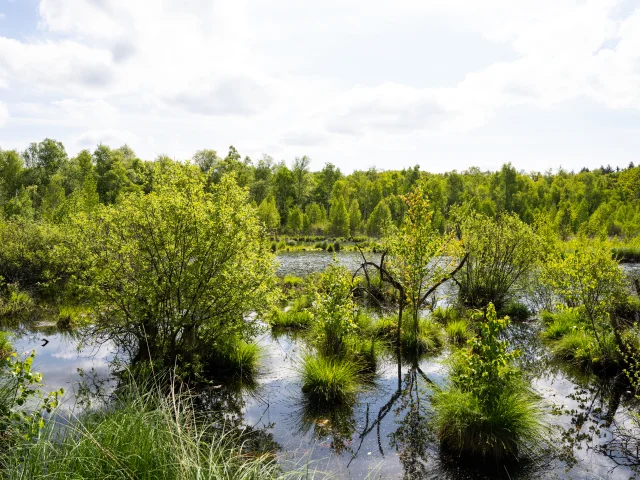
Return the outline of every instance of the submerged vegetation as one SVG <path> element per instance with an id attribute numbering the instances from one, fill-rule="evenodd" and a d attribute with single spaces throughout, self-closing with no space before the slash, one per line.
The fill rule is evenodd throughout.
<path id="1" fill-rule="evenodd" d="M 551 449 L 548 408 L 535 391 L 520 352 L 541 338 L 546 353 L 577 372 L 613 379 L 617 389 L 637 396 L 640 374 L 640 279 L 626 279 L 619 262 L 639 260 L 640 169 L 521 174 L 507 164 L 498 172 L 467 171 L 436 175 L 414 169 L 392 172 L 355 172 L 346 176 L 329 163 L 321 172 L 310 172 L 308 157 L 298 158 L 291 169 L 266 157 L 254 163 L 231 147 L 225 159 L 210 150 L 197 152 L 191 164 L 162 158 L 145 163 L 127 146 L 114 150 L 103 145 L 69 159 L 61 143 L 48 139 L 22 153 L 0 150 L 0 414 L 0 476 L 11 478 L 270 478 L 314 476 L 283 465 L 274 448 L 262 450 L 239 430 L 252 430 L 246 425 L 226 426 L 230 416 L 242 417 L 242 407 L 232 408 L 227 397 L 202 409 L 205 395 L 230 387 L 239 395 L 258 384 L 263 375 L 263 333 L 272 330 L 274 339 L 298 337 L 296 384 L 302 424 L 318 438 L 332 437 L 331 448 L 357 456 L 367 433 L 377 431 L 388 412 L 404 412 L 392 442 L 404 446 L 424 459 L 428 435 L 413 438 L 407 432 L 430 432 L 437 441 L 433 446 L 463 462 L 501 467 Z M 35 354 L 16 354 L 7 333 L 32 328 L 72 331 L 114 348 L 115 393 L 99 408 L 80 411 L 70 419 L 56 411 L 61 390 L 46 393 L 42 377 L 31 369 Z M 289 250 L 333 252 L 336 260 L 323 271 L 303 278 L 289 274 L 276 278 L 276 253 Z M 353 411 L 363 395 L 385 383 L 383 368 L 397 361 L 398 385 L 376 416 L 367 411 L 362 433 Z M 426 357 L 449 367 L 441 383 L 421 368 Z M 631 420 L 616 431 L 630 439 L 637 433 L 637 407 L 630 406 Z M 337 261 L 345 249 L 360 257 L 352 271 Z M 513 321 L 524 327 L 524 341 L 516 347 L 508 326 Z M 615 448 L 631 457 L 632 440 Z M 194 395 L 175 391 L 181 381 Z M 543 355 L 530 355 L 528 362 L 542 362 Z"/>

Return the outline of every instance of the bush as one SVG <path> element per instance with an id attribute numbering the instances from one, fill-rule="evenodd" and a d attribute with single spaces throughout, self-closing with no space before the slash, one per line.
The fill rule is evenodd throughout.
<path id="1" fill-rule="evenodd" d="M 329 244 L 326 250 L 328 252 L 334 252 L 334 246 L 331 244 Z"/>
<path id="2" fill-rule="evenodd" d="M 456 275 L 460 289 L 460 299 L 464 305 L 477 308 L 483 308 L 492 302 L 499 311 L 503 308 L 514 294 L 515 287 L 533 270 L 543 253 L 544 243 L 540 237 L 534 233 L 531 227 L 523 222 L 514 214 L 503 214 L 497 220 L 474 212 L 462 220 L 462 236 L 463 242 L 469 253 L 466 263 Z"/>
<path id="3" fill-rule="evenodd" d="M 312 356 L 308 355 L 303 358 L 301 370 L 302 382 L 302 391 L 308 396 L 309 400 L 316 402 L 331 402 L 342 403 L 353 399 L 358 390 L 358 365 L 352 361 L 341 359 L 331 359 L 320 356 Z"/>
<path id="4" fill-rule="evenodd" d="M 485 461 L 491 459 L 498 461 L 504 458 L 514 458 L 537 450 L 545 440 L 547 428 L 544 414 L 538 399 L 522 378 L 521 373 L 512 363 L 521 352 L 508 350 L 506 341 L 501 339 L 501 334 L 510 322 L 508 317 L 498 319 L 493 305 L 489 304 L 485 313 L 479 312 L 474 315 L 480 333 L 470 343 L 469 347 L 455 355 L 450 365 L 450 385 L 435 393 L 433 400 L 435 431 L 444 449 L 452 450 L 455 454 L 477 457 Z"/>
<path id="5" fill-rule="evenodd" d="M 297 287 L 301 286 L 304 282 L 305 281 L 301 278 L 294 275 L 285 275 L 283 279 L 282 278 L 282 283 L 285 288 L 290 288 Z"/>
<path id="6" fill-rule="evenodd" d="M 0 361 L 1 361 L 9 357 L 13 351 L 13 347 L 10 341 L 10 335 L 8 332 L 0 331 Z"/>

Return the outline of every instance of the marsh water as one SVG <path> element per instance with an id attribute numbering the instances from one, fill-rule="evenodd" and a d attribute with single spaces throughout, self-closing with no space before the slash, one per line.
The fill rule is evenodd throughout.
<path id="1" fill-rule="evenodd" d="M 303 397 L 297 367 L 306 347 L 303 339 L 292 334 L 278 335 L 265 331 L 258 340 L 263 352 L 261 371 L 254 383 L 230 388 L 214 384 L 202 394 L 203 408 L 218 408 L 223 404 L 230 424 L 260 433 L 261 439 L 277 447 L 277 454 L 284 468 L 310 464 L 310 468 L 331 474 L 333 478 L 523 478 L 603 478 L 626 479 L 634 476 L 640 455 L 618 437 L 619 429 L 628 423 L 628 412 L 634 401 L 620 377 L 602 378 L 578 373 L 568 365 L 552 361 L 546 348 L 538 339 L 536 321 L 511 324 L 508 333 L 511 345 L 524 351 L 520 361 L 536 391 L 546 400 L 552 425 L 550 448 L 529 464 L 504 467 L 500 470 L 482 470 L 441 453 L 429 429 L 430 408 L 429 399 L 434 388 L 446 382 L 445 352 L 436 357 L 426 357 L 416 362 L 400 362 L 390 352 L 382 360 L 375 379 L 359 395 L 353 404 L 339 408 L 329 405 L 319 410 L 306 404 Z M 110 345 L 84 345 L 79 349 L 79 337 L 43 326 L 20 333 L 13 343 L 19 351 L 36 350 L 36 369 L 43 374 L 48 388 L 64 387 L 67 392 L 63 408 L 74 409 L 80 381 L 95 380 L 109 382 L 110 363 L 113 353 Z M 333 260 L 333 253 L 290 253 L 279 257 L 278 275 L 291 274 L 300 276 L 324 269 Z M 361 261 L 358 253 L 341 252 L 336 256 L 343 265 L 355 270 Z"/>

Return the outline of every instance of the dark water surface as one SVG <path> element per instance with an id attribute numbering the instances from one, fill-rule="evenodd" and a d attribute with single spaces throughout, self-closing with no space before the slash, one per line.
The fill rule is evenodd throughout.
<path id="1" fill-rule="evenodd" d="M 258 338 L 263 350 L 262 368 L 256 384 L 240 393 L 220 389 L 210 391 L 211 403 L 216 403 L 216 395 L 223 397 L 225 403 L 245 425 L 260 429 L 279 445 L 278 455 L 284 466 L 303 465 L 311 460 L 311 467 L 331 473 L 334 478 L 452 478 L 562 478 L 593 479 L 600 478 L 625 479 L 633 477 L 634 471 L 628 465 L 638 462 L 638 455 L 622 454 L 614 436 L 618 431 L 616 425 L 628 425 L 628 410 L 635 402 L 620 379 L 600 379 L 573 371 L 570 367 L 551 360 L 546 349 L 538 339 L 538 326 L 536 321 L 511 325 L 508 334 L 512 343 L 524 352 L 520 360 L 536 391 L 546 400 L 553 429 L 553 448 L 528 465 L 512 466 L 496 472 L 478 471 L 440 453 L 428 427 L 431 413 L 429 400 L 435 386 L 446 383 L 446 370 L 443 363 L 448 351 L 436 357 L 422 359 L 416 364 L 399 364 L 390 352 L 382 361 L 374 382 L 359 394 L 355 403 L 338 409 L 328 405 L 324 411 L 310 408 L 303 399 L 297 368 L 306 347 L 302 338 L 265 332 Z M 67 392 L 64 408 L 72 408 L 79 375 L 77 369 L 93 370 L 98 377 L 109 378 L 109 363 L 113 355 L 111 345 L 87 346 L 78 352 L 78 336 L 53 332 L 47 329 L 18 337 L 14 342 L 18 351 L 36 350 L 36 369 L 42 373 L 49 388 L 64 387 Z M 293 253 L 279 256 L 278 275 L 291 274 L 301 276 L 324 269 L 333 259 L 333 253 Z M 342 264 L 354 271 L 359 265 L 360 254 L 340 251 L 336 256 Z M 41 346 L 43 337 L 50 341 L 45 347 Z"/>

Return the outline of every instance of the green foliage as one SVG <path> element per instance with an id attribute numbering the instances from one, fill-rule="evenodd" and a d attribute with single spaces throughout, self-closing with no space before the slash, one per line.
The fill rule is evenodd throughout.
<path id="1" fill-rule="evenodd" d="M 349 208 L 350 232 L 352 237 L 355 236 L 362 231 L 362 216 L 359 205 L 358 200 L 354 198 L 351 202 Z"/>
<path id="2" fill-rule="evenodd" d="M 389 256 L 387 269 L 393 278 L 401 287 L 403 297 L 400 301 L 408 305 L 412 321 L 408 328 L 403 328 L 403 344 L 421 344 L 420 313 L 426 300 L 426 295 L 450 276 L 459 265 L 461 253 L 461 243 L 452 235 L 441 235 L 433 226 L 430 205 L 421 186 L 417 186 L 413 192 L 403 197 L 408 208 L 400 229 L 389 228 L 383 240 Z M 413 340 L 408 337 L 414 336 Z"/>
<path id="3" fill-rule="evenodd" d="M 509 323 L 508 317 L 501 319 L 497 317 L 494 306 L 490 303 L 485 313 L 476 313 L 474 317 L 479 331 L 478 335 L 469 341 L 469 347 L 458 354 L 451 368 L 451 383 L 447 388 L 437 391 L 433 398 L 435 430 L 442 445 L 460 455 L 476 456 L 485 459 L 501 460 L 505 457 L 516 457 L 536 449 L 544 442 L 547 427 L 543 411 L 537 398 L 522 379 L 519 371 L 514 367 L 513 362 L 520 352 L 508 350 L 506 341 L 500 339 L 500 334 Z"/>
<path id="4" fill-rule="evenodd" d="M 309 327 L 311 325 L 313 318 L 312 314 L 308 311 L 302 311 L 292 308 L 286 311 L 278 310 L 274 310 L 269 314 L 268 319 L 269 323 L 275 328 L 288 329 L 300 329 Z"/>
<path id="5" fill-rule="evenodd" d="M 367 233 L 372 236 L 376 237 L 380 237 L 384 232 L 392 223 L 392 219 L 391 212 L 386 201 L 382 199 L 375 207 L 371 213 L 367 221 Z"/>
<path id="6" fill-rule="evenodd" d="M 552 256 L 545 265 L 543 272 L 543 280 L 552 287 L 554 291 L 563 301 L 565 305 L 579 309 L 589 321 L 590 330 L 599 344 L 603 341 L 603 336 L 614 327 L 611 322 L 611 314 L 619 300 L 625 297 L 624 290 L 623 275 L 617 262 L 612 258 L 610 250 L 604 243 L 596 241 L 583 241 L 575 251 Z M 606 347 L 601 343 L 601 348 Z"/>
<path id="7" fill-rule="evenodd" d="M 444 328 L 446 336 L 450 343 L 457 345 L 462 345 L 466 343 L 473 335 L 473 331 L 468 321 L 462 319 L 458 320 L 452 320 L 447 323 Z"/>
<path id="8" fill-rule="evenodd" d="M 319 349 L 326 355 L 343 355 L 346 351 L 345 338 L 357 330 L 357 325 L 355 321 L 357 310 L 352 294 L 351 276 L 347 268 L 340 266 L 335 259 L 320 276 L 312 311 L 316 323 Z"/>
<path id="9" fill-rule="evenodd" d="M 239 434 L 232 429 L 216 430 L 199 421 L 188 396 L 173 391 L 167 396 L 155 391 L 144 393 L 140 387 L 132 386 L 120 394 L 109 408 L 83 414 L 74 422 L 65 424 L 64 428 L 54 420 L 49 421 L 42 435 L 32 444 L 27 443 L 10 451 L 5 472 L 8 479 L 120 478 L 124 479 L 139 478 L 188 479 L 203 478 L 226 480 L 249 480 L 282 478 L 283 474 L 270 451 L 263 454 L 249 450 L 248 444 L 252 434 Z M 299 475 L 292 471 L 288 476 L 294 478 Z"/>
<path id="10" fill-rule="evenodd" d="M 358 390 L 358 383 L 359 377 L 357 364 L 350 360 L 307 355 L 303 358 L 301 367 L 302 389 L 311 401 L 318 402 L 326 402 L 343 403 L 353 400 Z"/>
<path id="11" fill-rule="evenodd" d="M 280 215 L 276 206 L 275 200 L 272 196 L 264 199 L 258 208 L 258 216 L 265 226 L 268 231 L 273 232 L 277 231 L 280 226 Z"/>
<path id="12" fill-rule="evenodd" d="M 18 288 L 40 293 L 54 293 L 58 296 L 71 275 L 69 259 L 61 252 L 60 248 L 67 240 L 62 230 L 58 227 L 39 222 L 18 219 L 0 222 L 0 275 L 8 284 L 13 284 Z"/>
<path id="13" fill-rule="evenodd" d="M 349 236 L 350 229 L 349 214 L 345 205 L 345 200 L 341 197 L 334 199 L 331 205 L 329 216 L 330 234 L 337 236 Z"/>
<path id="14" fill-rule="evenodd" d="M 581 367 L 600 369 L 617 366 L 620 362 L 620 352 L 617 346 L 615 337 L 613 333 L 608 332 L 601 336 L 598 342 L 593 335 L 581 328 L 576 328 L 563 336 L 553 344 L 552 349 L 555 356 L 564 360 L 568 360 Z"/>
<path id="15" fill-rule="evenodd" d="M 491 409 L 471 392 L 455 386 L 438 392 L 433 396 L 433 405 L 435 412 L 433 423 L 439 439 L 444 448 L 460 456 L 476 457 L 486 461 L 499 461 L 510 458 L 518 458 L 535 455 L 539 449 L 547 443 L 548 431 L 544 413 L 536 397 L 523 383 L 500 392 Z"/>
<path id="16" fill-rule="evenodd" d="M 224 177 L 207 191 L 201 173 L 191 167 L 171 165 L 155 174 L 155 191 L 145 195 L 135 193 L 124 195 L 118 205 L 102 207 L 95 217 L 78 216 L 75 221 L 77 236 L 75 257 L 83 260 L 88 267 L 82 279 L 84 290 L 96 303 L 98 311 L 108 313 L 97 318 L 96 325 L 100 332 L 121 343 L 134 338 L 139 358 L 148 357 L 172 365 L 178 356 L 196 371 L 199 360 L 206 361 L 206 355 L 224 345 L 226 338 L 251 334 L 252 326 L 244 318 L 250 312 L 265 312 L 274 284 L 274 262 L 253 207 L 248 203 L 246 191 L 240 188 L 231 177 Z"/>
<path id="17" fill-rule="evenodd" d="M 512 320 L 520 321 L 529 319 L 532 314 L 528 306 L 514 299 L 511 299 L 504 305 L 500 311 L 500 315 L 504 315 L 508 316 Z"/>
<path id="18" fill-rule="evenodd" d="M 429 319 L 420 319 L 419 324 L 419 333 L 416 335 L 411 327 L 402 329 L 401 334 L 402 352 L 412 355 L 420 355 L 428 353 L 436 353 L 444 346 L 444 336 L 441 325 Z"/>
<path id="19" fill-rule="evenodd" d="M 541 260 L 545 252 L 544 241 L 533 230 L 515 215 L 502 214 L 497 220 L 475 213 L 470 213 L 461 219 L 462 242 L 469 253 L 468 258 L 463 268 L 455 277 L 460 289 L 460 299 L 465 305 L 477 308 L 483 308 L 491 302 L 499 310 L 506 305 L 518 286 Z"/>
<path id="20" fill-rule="evenodd" d="M 261 356 L 261 349 L 257 344 L 247 342 L 241 339 L 233 339 L 224 346 L 222 354 L 224 367 L 228 369 L 233 373 L 245 378 L 253 378 L 257 372 Z"/>
<path id="21" fill-rule="evenodd" d="M 4 331 L 0 337 L 0 347 L 2 355 L 0 359 L 0 442 L 17 433 L 29 441 L 37 436 L 45 424 L 45 415 L 50 414 L 58 405 L 59 399 L 65 391 L 61 389 L 44 394 L 41 390 L 43 386 L 41 374 L 32 370 L 32 366 L 35 356 L 35 350 L 23 359 L 14 352 Z M 0 458 L 0 466 L 2 463 L 2 458 Z"/>
<path id="22" fill-rule="evenodd" d="M 454 306 L 450 306 L 446 307 L 438 307 L 433 310 L 430 314 L 431 319 L 443 325 L 447 325 L 447 324 L 460 318 L 460 314 L 458 309 Z"/>
<path id="23" fill-rule="evenodd" d="M 546 326 L 542 334 L 546 339 L 556 340 L 582 327 L 583 325 L 583 321 L 580 317 L 579 312 L 574 309 L 566 308 L 553 313 L 546 311 L 542 312 L 542 319 Z"/>

